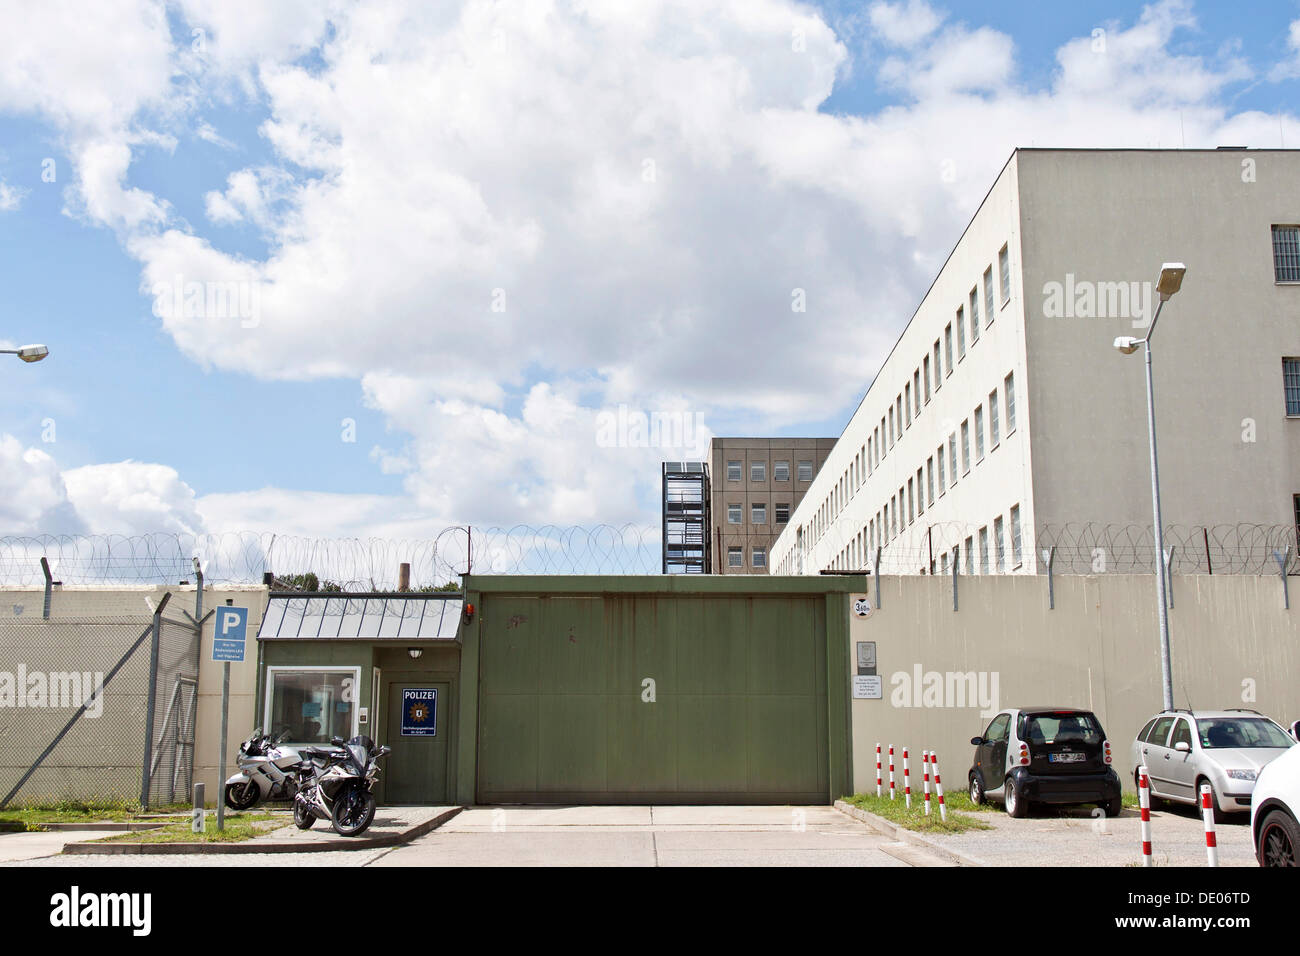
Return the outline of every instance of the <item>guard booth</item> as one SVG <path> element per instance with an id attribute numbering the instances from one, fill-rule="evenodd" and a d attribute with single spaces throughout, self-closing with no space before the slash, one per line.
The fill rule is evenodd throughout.
<path id="1" fill-rule="evenodd" d="M 288 731 L 292 744 L 319 744 L 364 732 L 393 750 L 383 765 L 377 797 L 382 804 L 827 804 L 851 790 L 849 596 L 866 584 L 861 576 L 464 576 L 462 593 L 320 594 L 272 592 L 259 632 L 258 719 L 269 732 Z"/>
<path id="2" fill-rule="evenodd" d="M 382 762 L 376 799 L 382 804 L 446 805 L 454 801 L 457 752 L 456 715 L 460 675 L 459 625 L 464 608 L 460 593 L 327 593 L 271 592 L 258 635 L 260 667 L 256 713 L 263 729 L 272 733 L 288 732 L 291 744 L 328 744 L 331 738 L 364 734 L 393 749 Z"/>

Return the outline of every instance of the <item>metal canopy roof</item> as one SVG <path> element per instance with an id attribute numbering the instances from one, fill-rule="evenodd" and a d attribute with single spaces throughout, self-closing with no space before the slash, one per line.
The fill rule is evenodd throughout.
<path id="1" fill-rule="evenodd" d="M 258 632 L 258 640 L 432 640 L 454 640 L 457 636 L 464 597 L 458 593 L 415 594 L 334 593 L 330 594 L 278 594 L 272 593 Z"/>

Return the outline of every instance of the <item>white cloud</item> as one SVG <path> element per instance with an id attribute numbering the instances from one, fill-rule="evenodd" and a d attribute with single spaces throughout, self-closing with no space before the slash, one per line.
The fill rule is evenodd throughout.
<path id="1" fill-rule="evenodd" d="M 127 461 L 115 463 L 84 466 L 62 472 L 68 498 L 91 534 L 140 534 L 152 532 L 201 533 L 205 530 L 203 519 L 198 510 L 193 489 L 181 479 L 175 469 L 164 465 Z"/>
<path id="2" fill-rule="evenodd" d="M 0 177 L 0 212 L 5 212 L 17 210 L 28 190 L 13 186 Z"/>
<path id="3" fill-rule="evenodd" d="M 70 502 L 63 478 L 54 459 L 44 451 L 24 447 L 14 436 L 0 433 L 0 535 L 76 534 L 86 530 Z"/>
<path id="4" fill-rule="evenodd" d="M 76 210 L 119 231 L 140 266 L 143 294 L 175 278 L 256 284 L 261 318 L 251 325 L 214 315 L 164 315 L 161 327 L 197 363 L 269 378 L 350 377 L 396 436 L 374 452 L 376 469 L 404 476 L 404 496 L 327 496 L 273 489 L 187 500 L 179 478 L 135 475 L 157 499 L 124 515 L 241 530 L 239 517 L 313 535 L 460 523 L 646 521 L 662 449 L 600 446 L 592 437 L 604 409 L 680 410 L 708 422 L 744 419 L 761 432 L 831 415 L 859 394 L 1014 145 L 1125 146 L 1276 142 L 1278 118 L 1229 110 L 1224 90 L 1251 72 L 1230 46 L 1211 59 L 1175 53 L 1180 35 L 1196 29 L 1191 5 L 1173 0 L 1148 5 L 1132 24 L 1106 23 L 1102 50 L 1091 35 L 1062 43 L 1047 87 L 1025 88 L 1011 37 L 989 27 L 952 22 L 923 0 L 873 4 L 867 18 L 889 51 L 876 76 L 899 100 L 867 117 L 818 111 L 851 64 L 845 42 L 811 10 L 789 0 L 674 0 L 565 8 L 468 0 L 456 8 L 420 4 L 350 5 L 180 4 L 203 49 L 170 40 L 157 4 L 122 1 L 64 32 L 58 15 L 42 15 L 20 45 L 0 38 L 0 109 L 40 111 L 66 135 L 77 171 Z M 200 130 L 209 96 L 225 104 L 240 94 L 267 111 L 260 132 L 273 157 L 228 173 L 225 187 L 204 196 L 211 222 L 261 231 L 270 251 L 257 261 L 228 254 L 129 178 L 137 150 L 166 145 L 174 127 Z M 112 35 L 112 62 L 95 46 L 87 68 L 69 49 Z M 140 58 L 128 70 L 118 48 Z"/>
<path id="5" fill-rule="evenodd" d="M 1276 64 L 1270 73 L 1270 80 L 1279 81 L 1300 77 L 1300 18 L 1290 23 L 1287 41 L 1287 46 L 1291 54 L 1290 59 Z"/>

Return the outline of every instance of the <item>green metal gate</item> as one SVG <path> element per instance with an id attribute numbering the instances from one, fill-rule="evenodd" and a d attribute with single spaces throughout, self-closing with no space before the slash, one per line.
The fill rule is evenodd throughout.
<path id="1" fill-rule="evenodd" d="M 828 675 L 842 669 L 838 660 L 827 670 L 827 608 L 841 605 L 824 593 L 765 593 L 761 586 L 710 593 L 707 584 L 701 593 L 483 594 L 478 639 L 477 762 L 475 780 L 476 803 L 827 803 L 832 797 L 832 749 Z"/>

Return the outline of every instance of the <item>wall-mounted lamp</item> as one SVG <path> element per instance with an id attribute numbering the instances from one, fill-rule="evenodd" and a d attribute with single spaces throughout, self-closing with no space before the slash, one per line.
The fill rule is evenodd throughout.
<path id="1" fill-rule="evenodd" d="M 422 655 L 423 649 L 419 647 L 410 647 L 407 652 L 412 660 L 418 660 Z"/>

